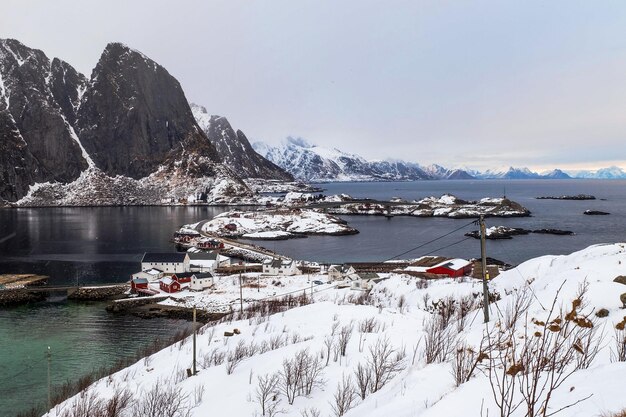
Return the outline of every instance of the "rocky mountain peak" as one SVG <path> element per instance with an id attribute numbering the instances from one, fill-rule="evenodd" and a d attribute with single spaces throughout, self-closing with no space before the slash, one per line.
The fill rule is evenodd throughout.
<path id="1" fill-rule="evenodd" d="M 197 122 L 208 138 L 209 142 L 214 146 L 225 165 L 242 178 L 262 178 L 286 180 L 293 180 L 292 176 L 276 165 L 255 152 L 245 134 L 240 130 L 235 131 L 226 117 L 215 115 L 209 116 L 206 108 L 192 103 L 191 108 Z"/>
<path id="2" fill-rule="evenodd" d="M 142 178 L 155 171 L 173 149 L 179 149 L 181 142 L 186 141 L 202 147 L 205 157 L 217 162 L 220 158 L 210 143 L 204 144 L 206 137 L 197 125 L 180 84 L 161 66 L 143 54 L 120 43 L 109 43 L 105 49 L 92 74 L 91 80 L 80 108 L 77 126 L 80 139 L 98 167 L 110 175 L 125 175 L 135 178 Z"/>

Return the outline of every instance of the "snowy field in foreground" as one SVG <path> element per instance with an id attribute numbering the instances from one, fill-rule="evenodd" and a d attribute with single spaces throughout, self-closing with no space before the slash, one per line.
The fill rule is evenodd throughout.
<path id="1" fill-rule="evenodd" d="M 479 306 L 481 283 L 467 278 L 461 282 L 449 279 L 429 283 L 398 274 L 374 286 L 365 305 L 353 304 L 361 293 L 348 290 L 328 290 L 313 303 L 280 313 L 201 328 L 198 338 L 198 375 L 189 378 L 185 375 L 192 362 L 192 338 L 171 346 L 89 387 L 86 394 L 78 395 L 55 407 L 47 416 L 73 416 L 81 404 L 109 401 L 116 391 L 126 390 L 133 398 L 119 416 L 143 415 L 150 398 L 166 398 L 179 405 L 179 415 L 204 416 L 261 416 L 264 403 L 265 415 L 300 416 L 395 416 L 501 416 L 497 403 L 507 396 L 493 394 L 492 388 L 513 386 L 509 403 L 521 405 L 509 415 L 526 416 L 528 407 L 520 389 L 541 363 L 536 386 L 541 387 L 550 375 L 563 380 L 551 393 L 545 416 L 571 404 L 556 416 L 597 416 L 625 409 L 626 362 L 614 361 L 619 354 L 615 328 L 626 317 L 619 296 L 626 288 L 612 279 L 626 273 L 626 250 L 624 244 L 596 245 L 567 256 L 549 256 L 533 259 L 491 281 L 491 292 L 501 299 L 491 305 L 491 322 L 485 327 Z M 454 363 L 464 358 L 471 373 L 455 384 Z M 370 375 L 362 399 L 357 376 L 360 364 L 363 376 Z M 549 391 L 545 389 L 537 397 L 535 415 L 543 415 L 540 409 Z M 556 354 L 541 354 L 558 344 Z M 599 318 L 596 313 L 606 308 L 608 316 Z M 228 337 L 223 335 L 236 329 L 241 333 Z M 442 342 L 433 354 L 433 341 Z M 578 304 L 581 289 L 586 286 L 586 292 Z M 551 314 L 551 307 L 557 293 L 559 297 Z M 565 362 L 549 364 L 554 357 Z M 547 340 L 542 349 L 536 342 Z"/>

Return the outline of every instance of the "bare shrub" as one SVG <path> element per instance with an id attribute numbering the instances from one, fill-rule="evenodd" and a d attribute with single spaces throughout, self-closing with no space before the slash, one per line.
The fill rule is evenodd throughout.
<path id="1" fill-rule="evenodd" d="M 406 299 L 405 295 L 401 295 L 398 299 L 397 305 L 400 312 L 403 312 L 406 305 Z"/>
<path id="2" fill-rule="evenodd" d="M 348 343 L 351 337 L 353 330 L 352 324 L 349 324 L 342 327 L 339 333 L 337 342 L 341 356 L 346 356 L 346 352 Z"/>
<path id="3" fill-rule="evenodd" d="M 228 375 L 232 374 L 234 370 L 239 364 L 244 359 L 247 357 L 247 348 L 244 341 L 240 340 L 236 346 L 235 349 L 229 352 L 228 357 L 226 364 L 226 371 Z"/>
<path id="4" fill-rule="evenodd" d="M 477 352 L 463 343 L 459 343 L 456 348 L 454 360 L 452 364 L 452 373 L 457 387 L 466 382 L 470 379 L 476 370 L 479 363 L 487 358 L 485 353 L 482 350 L 482 343 Z"/>
<path id="5" fill-rule="evenodd" d="M 301 417 L 320 417 L 321 415 L 321 411 L 320 413 L 319 409 L 312 407 L 309 408 L 301 410 Z"/>
<path id="6" fill-rule="evenodd" d="M 148 391 L 139 396 L 139 400 L 135 402 L 132 411 L 133 417 L 152 417 L 156 416 L 165 417 L 189 417 L 191 408 L 189 407 L 188 395 L 183 393 L 181 388 L 177 388 L 168 380 L 163 381 L 157 381 L 155 385 Z"/>
<path id="7" fill-rule="evenodd" d="M 331 335 L 325 337 L 324 341 L 324 345 L 326 350 L 326 361 L 325 366 L 328 366 L 330 358 L 331 351 L 335 343 L 334 342 L 334 337 Z"/>
<path id="8" fill-rule="evenodd" d="M 330 403 L 334 414 L 336 417 L 340 417 L 342 416 L 353 407 L 357 396 L 354 386 L 350 377 L 344 375 L 339 383 L 333 396 L 333 402 Z"/>
<path id="9" fill-rule="evenodd" d="M 270 350 L 275 350 L 285 345 L 284 339 L 283 339 L 282 335 L 273 335 L 272 337 L 271 335 L 269 342 L 269 346 Z"/>
<path id="10" fill-rule="evenodd" d="M 589 398 L 589 396 L 573 401 L 557 409 L 551 409 L 551 400 L 555 391 L 578 369 L 589 366 L 595 357 L 596 343 L 600 343 L 601 336 L 595 337 L 596 327 L 593 321 L 580 312 L 588 285 L 583 284 L 568 310 L 557 311 L 556 306 L 563 284 L 557 291 L 545 321 L 524 319 L 520 336 L 517 331 L 518 322 L 508 319 L 505 323 L 511 327 L 501 326 L 487 334 L 488 349 L 492 353 L 489 358 L 486 372 L 490 380 L 493 395 L 502 416 L 508 416 L 521 406 L 526 409 L 525 415 L 529 417 L 554 415 Z"/>
<path id="11" fill-rule="evenodd" d="M 456 336 L 449 325 L 449 320 L 440 315 L 433 315 L 425 322 L 424 327 L 426 334 L 424 341 L 424 351 L 425 359 L 427 364 L 439 362 L 446 362 L 453 352 L 456 345 Z"/>
<path id="12" fill-rule="evenodd" d="M 194 405 L 196 406 L 202 402 L 204 393 L 205 392 L 205 388 L 204 384 L 202 384 L 194 387 Z"/>
<path id="13" fill-rule="evenodd" d="M 370 317 L 360 321 L 359 326 L 359 331 L 362 333 L 372 333 L 377 332 L 380 326 L 378 322 L 375 317 Z"/>
<path id="14" fill-rule="evenodd" d="M 279 389 L 285 396 L 289 404 L 292 405 L 296 397 L 302 395 L 310 395 L 314 386 L 322 381 L 321 378 L 322 365 L 321 360 L 317 355 L 310 354 L 307 349 L 299 351 L 292 359 L 284 359 L 282 369 L 279 373 Z"/>
<path id="15" fill-rule="evenodd" d="M 626 362 L 626 330 L 622 329 L 615 329 L 614 333 L 615 345 L 611 350 L 611 360 L 614 362 Z"/>
<path id="16" fill-rule="evenodd" d="M 359 395 L 363 401 L 367 394 L 371 379 L 371 369 L 367 366 L 363 364 L 359 363 L 356 368 L 354 372 Z"/>
<path id="17" fill-rule="evenodd" d="M 90 417 L 100 415 L 103 413 L 103 408 L 102 401 L 97 396 L 95 392 L 82 391 L 72 402 L 69 409 L 62 412 L 60 417 Z"/>
<path id="18" fill-rule="evenodd" d="M 393 348 L 387 338 L 379 338 L 375 344 L 369 348 L 369 355 L 367 359 L 367 365 L 371 374 L 370 389 L 372 393 L 376 392 L 381 388 L 398 372 L 405 368 L 404 357 Z"/>
<path id="19" fill-rule="evenodd" d="M 267 374 L 263 376 L 257 376 L 258 384 L 255 393 L 255 398 L 261 408 L 261 416 L 271 415 L 270 410 L 273 404 L 277 402 L 277 397 L 279 393 L 278 389 L 279 379 L 279 375 L 275 373 L 271 374 Z"/>

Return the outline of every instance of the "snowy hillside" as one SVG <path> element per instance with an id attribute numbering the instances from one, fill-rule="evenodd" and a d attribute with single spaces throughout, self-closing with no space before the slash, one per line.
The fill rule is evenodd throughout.
<path id="1" fill-rule="evenodd" d="M 623 387 L 626 382 L 626 314 L 619 299 L 626 286 L 613 280 L 626 274 L 626 244 L 596 245 L 567 256 L 546 256 L 528 261 L 490 281 L 491 307 L 491 321 L 485 326 L 480 305 L 483 284 L 470 278 L 429 281 L 396 274 L 374 286 L 369 295 L 358 290 L 325 288 L 314 293 L 312 305 L 300 298 L 293 309 L 269 315 L 268 304 L 239 320 L 203 327 L 198 334 L 198 375 L 187 377 L 186 369 L 192 365 L 192 344 L 189 338 L 93 384 L 84 392 L 53 408 L 47 417 L 95 415 L 99 408 L 115 405 L 118 416 L 173 415 L 289 416 L 429 417 L 460 416 L 544 416 L 549 415 L 585 417 L 611 414 L 626 409 Z M 272 304 L 272 311 L 280 310 L 278 304 Z"/>

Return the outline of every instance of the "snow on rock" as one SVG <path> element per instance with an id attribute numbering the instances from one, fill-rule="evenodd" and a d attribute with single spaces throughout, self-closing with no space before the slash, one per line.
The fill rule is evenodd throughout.
<path id="1" fill-rule="evenodd" d="M 359 203 L 342 205 L 341 207 L 328 209 L 335 214 L 348 214 L 381 215 L 387 214 L 387 207 L 393 215 L 407 215 L 421 217 L 474 218 L 482 215 L 489 217 L 522 217 L 530 215 L 530 211 L 516 202 L 503 198 L 484 198 L 478 201 L 464 201 L 452 195 L 446 194 L 440 197 L 433 196 L 414 201 L 406 204 L 392 205 L 369 203 Z"/>
<path id="2" fill-rule="evenodd" d="M 257 212 L 232 211 L 220 214 L 203 225 L 203 231 L 223 236 L 238 237 L 264 232 L 276 234 L 278 231 L 280 236 L 285 237 L 292 235 L 341 235 L 359 233 L 356 229 L 349 227 L 346 222 L 335 216 L 311 210 L 295 210 L 277 210 Z"/>
<path id="3" fill-rule="evenodd" d="M 544 335 L 558 335 L 565 326 L 581 329 L 598 329 L 590 335 L 600 351 L 587 366 L 576 367 L 582 358 L 578 348 L 584 352 L 587 340 L 572 340 L 574 356 L 560 375 L 571 374 L 550 396 L 547 413 L 566 407 L 557 416 L 585 417 L 623 410 L 626 406 L 622 390 L 626 380 L 626 362 L 612 362 L 611 351 L 615 349 L 615 327 L 626 320 L 619 294 L 626 292 L 626 286 L 612 281 L 617 275 L 626 275 L 626 243 L 593 246 L 567 256 L 545 256 L 527 261 L 515 269 L 504 272 L 489 283 L 495 301 L 490 305 L 491 321 L 487 326 L 482 323 L 482 312 L 479 304 L 482 285 L 480 281 L 468 278 L 427 281 L 397 274 L 375 285 L 370 294 L 348 290 L 331 289 L 314 293 L 315 303 L 267 316 L 206 326 L 198 334 L 198 375 L 187 378 L 184 371 L 192 365 L 192 343 L 186 339 L 91 385 L 86 393 L 102 400 L 110 399 L 117 388 L 127 388 L 133 396 L 132 404 L 137 407 L 157 385 L 162 389 L 174 389 L 187 398 L 185 403 L 190 416 L 222 415 L 245 416 L 262 415 L 257 393 L 259 377 L 284 372 L 285 361 L 291 361 L 301 352 L 308 352 L 310 360 L 319 362 L 319 375 L 310 390 L 289 401 L 283 389 L 271 390 L 271 403 L 285 417 L 299 417 L 313 409 L 322 416 L 336 415 L 333 411 L 338 384 L 349 378 L 355 386 L 357 365 L 371 363 L 371 351 L 385 344 L 392 350 L 389 356 L 398 366 L 384 377 L 385 383 L 376 389 L 368 388 L 364 399 L 356 394 L 345 417 L 428 417 L 500 415 L 491 387 L 488 369 L 508 381 L 526 375 L 499 364 L 498 350 L 483 344 L 481 352 L 485 355 L 467 381 L 456 385 L 452 373 L 457 343 L 465 343 L 476 354 L 485 334 L 495 335 L 511 331 L 512 336 L 499 347 L 515 346 L 520 352 L 524 345 Z M 444 360 L 427 363 L 425 352 L 429 323 L 437 323 L 448 300 L 462 300 L 469 306 L 464 320 L 453 317 L 446 328 L 450 335 L 442 346 L 451 346 L 450 355 Z M 54 408 L 45 416 L 57 417 L 89 396 L 79 394 Z M 342 334 L 349 333 L 344 356 L 340 351 L 327 353 L 325 340 L 337 344 Z M 547 330 L 542 323 L 556 316 L 564 317 L 555 329 Z M 515 311 L 510 308 L 526 293 L 527 308 Z M 517 417 L 528 415 L 524 403 L 510 416 Z M 513 402 L 522 400 L 519 389 L 514 389 Z M 599 308 L 606 309 L 606 317 L 594 317 Z M 237 351 L 247 353 L 232 366 Z M 226 355 L 224 362 L 214 363 L 215 355 Z M 549 368 L 540 374 L 542 382 L 549 376 Z M 582 288 L 587 288 L 583 299 L 577 303 Z M 538 395 L 540 401 L 546 398 L 546 391 Z M 517 317 L 506 311 L 521 313 Z M 556 309 L 550 317 L 551 305 Z"/>

